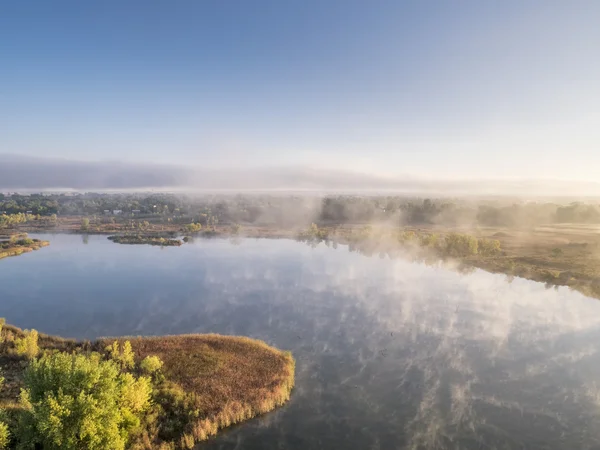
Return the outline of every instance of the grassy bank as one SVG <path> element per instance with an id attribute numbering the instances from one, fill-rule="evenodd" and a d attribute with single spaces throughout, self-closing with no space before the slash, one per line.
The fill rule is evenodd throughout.
<path id="1" fill-rule="evenodd" d="M 295 362 L 290 353 L 280 351 L 260 341 L 242 337 L 215 335 L 188 335 L 142 338 L 104 338 L 94 342 L 80 342 L 40 334 L 38 338 L 39 351 L 36 356 L 59 351 L 84 355 L 101 355 L 102 359 L 118 361 L 124 373 L 140 378 L 151 373 L 152 391 L 149 406 L 140 417 L 139 426 L 132 429 L 125 449 L 190 449 L 198 442 L 214 436 L 219 430 L 267 412 L 283 404 L 289 399 L 294 383 Z M 7 421 L 13 437 L 9 448 L 15 448 L 19 417 L 23 412 L 23 403 L 19 399 L 19 391 L 24 385 L 24 377 L 29 363 L 19 348 L 24 347 L 19 343 L 29 334 L 13 326 L 4 326 L 0 334 L 0 365 L 5 379 L 4 388 L 0 390 L 0 408 L 7 411 Z M 158 362 L 152 370 L 148 369 L 148 360 Z M 127 360 L 127 348 L 131 349 L 131 365 Z"/>
<path id="2" fill-rule="evenodd" d="M 500 273 L 545 283 L 549 286 L 565 286 L 591 297 L 600 298 L 600 235 L 596 227 L 579 225 L 547 226 L 530 229 L 481 228 L 477 229 L 451 229 L 438 227 L 402 228 L 362 226 L 348 227 L 324 227 L 312 226 L 300 232 L 296 238 L 312 245 L 322 241 L 337 244 L 347 244 L 350 250 L 369 255 L 386 255 L 390 257 L 400 257 L 435 263 L 442 260 L 459 269 L 478 268 L 494 273 Z"/>
<path id="3" fill-rule="evenodd" d="M 42 248 L 49 245 L 49 241 L 42 241 L 38 239 L 33 239 L 21 236 L 19 239 L 12 238 L 8 240 L 0 240 L 0 259 L 11 256 L 16 256 Z"/>

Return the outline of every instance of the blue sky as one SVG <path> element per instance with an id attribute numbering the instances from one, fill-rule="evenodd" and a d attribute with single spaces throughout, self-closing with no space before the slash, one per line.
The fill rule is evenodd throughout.
<path id="1" fill-rule="evenodd" d="M 0 153 L 91 161 L 106 160 L 182 163 L 207 167 L 261 167 L 304 166 L 431 178 L 548 178 L 598 180 L 600 162 L 600 1 L 360 1 L 352 0 L 310 1 L 52 1 L 0 2 Z"/>

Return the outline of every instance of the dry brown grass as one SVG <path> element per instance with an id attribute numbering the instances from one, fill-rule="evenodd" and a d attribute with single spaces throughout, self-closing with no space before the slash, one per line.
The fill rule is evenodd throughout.
<path id="1" fill-rule="evenodd" d="M 184 390 L 188 395 L 188 413 L 194 418 L 183 426 L 183 434 L 177 439 L 169 442 L 164 439 L 148 438 L 140 440 L 135 448 L 191 448 L 195 443 L 215 435 L 218 430 L 270 411 L 283 404 L 289 399 L 294 383 L 295 362 L 290 353 L 281 351 L 269 346 L 263 342 L 244 337 L 209 334 L 154 337 L 119 338 L 120 341 L 130 340 L 138 362 L 147 356 L 156 355 L 164 362 L 163 374 L 168 382 L 162 388 L 166 390 Z M 97 345 L 101 348 L 112 343 L 114 339 L 106 338 L 98 341 Z"/>

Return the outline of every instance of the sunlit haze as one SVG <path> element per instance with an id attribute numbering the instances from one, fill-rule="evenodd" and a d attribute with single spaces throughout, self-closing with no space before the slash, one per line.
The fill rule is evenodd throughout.
<path id="1" fill-rule="evenodd" d="M 274 1 L 87 2 L 71 1 L 3 2 L 0 8 L 0 151 L 11 164 L 10 174 L 22 176 L 25 168 L 49 163 L 38 158 L 60 158 L 52 167 L 93 162 L 134 166 L 143 163 L 209 170 L 329 171 L 395 179 L 596 181 L 600 160 L 600 3 L 596 1 L 534 1 L 482 2 L 360 1 L 352 0 L 288 2 Z M 35 186 L 9 184 L 6 166 L 0 188 L 67 188 L 174 187 L 178 172 L 169 180 L 133 186 L 77 183 L 69 178 Z M 230 187 L 253 187 L 239 183 Z"/>

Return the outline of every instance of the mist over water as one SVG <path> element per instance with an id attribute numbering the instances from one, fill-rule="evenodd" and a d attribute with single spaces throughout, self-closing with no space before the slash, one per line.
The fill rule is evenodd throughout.
<path id="1" fill-rule="evenodd" d="M 199 240 L 179 248 L 117 245 L 100 236 L 52 235 L 50 248 L 0 262 L 0 316 L 19 326 L 53 334 L 88 339 L 108 335 L 141 335 L 215 332 L 251 336 L 292 352 L 297 361 L 297 386 L 288 405 L 274 412 L 221 433 L 219 437 L 198 446 L 203 449 L 395 449 L 560 449 L 569 448 L 592 449 L 600 446 L 600 353 L 600 303 L 564 288 L 548 289 L 542 284 L 476 271 L 463 275 L 437 266 L 348 252 L 344 245 L 335 250 L 322 244 L 314 248 L 289 240 Z"/>

